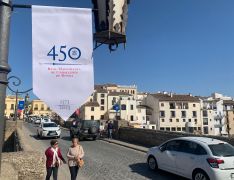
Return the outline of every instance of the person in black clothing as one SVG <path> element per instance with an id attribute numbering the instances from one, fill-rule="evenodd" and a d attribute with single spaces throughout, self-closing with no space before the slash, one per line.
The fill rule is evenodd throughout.
<path id="1" fill-rule="evenodd" d="M 109 120 L 107 129 L 108 131 L 108 138 L 111 139 L 112 139 L 113 125 L 111 121 L 110 122 Z"/>

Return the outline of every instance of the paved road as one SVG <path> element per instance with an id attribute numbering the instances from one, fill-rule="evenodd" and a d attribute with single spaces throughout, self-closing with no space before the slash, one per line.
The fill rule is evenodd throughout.
<path id="1" fill-rule="evenodd" d="M 183 178 L 161 171 L 156 173 L 149 170 L 145 161 L 145 154 L 141 152 L 130 149 L 99 140 L 100 141 L 82 141 L 81 143 L 84 149 L 85 153 L 85 166 L 80 170 L 78 179 L 91 180 L 143 180 L 147 179 L 162 180 L 183 180 Z M 50 139 L 45 139 L 41 140 L 36 138 L 36 126 L 32 124 L 25 123 L 23 128 L 25 133 L 28 138 L 29 136 L 28 142 L 31 143 L 34 148 L 42 152 L 49 146 Z M 59 139 L 59 145 L 63 153 L 64 157 L 70 145 L 69 132 L 65 130 L 63 130 L 61 135 L 61 139 Z M 67 166 L 63 165 L 60 169 L 59 175 L 59 179 L 64 180 L 69 178 L 69 171 Z"/>

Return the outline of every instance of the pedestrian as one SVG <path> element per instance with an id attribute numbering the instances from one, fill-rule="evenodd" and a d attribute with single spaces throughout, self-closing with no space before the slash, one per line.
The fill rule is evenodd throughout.
<path id="1" fill-rule="evenodd" d="M 78 174 L 79 168 L 83 161 L 84 153 L 83 148 L 80 144 L 78 138 L 73 138 L 72 140 L 72 144 L 68 151 L 67 156 L 68 160 L 68 164 L 71 176 L 71 180 L 76 180 Z"/>
<path id="2" fill-rule="evenodd" d="M 108 132 L 108 138 L 111 139 L 112 139 L 113 125 L 111 121 L 109 122 L 108 123 L 108 128 L 107 126 Z"/>
<path id="3" fill-rule="evenodd" d="M 50 147 L 45 151 L 46 159 L 46 167 L 47 171 L 46 180 L 50 180 L 52 173 L 53 171 L 53 180 L 57 180 L 58 173 L 58 169 L 61 164 L 61 160 L 65 165 L 66 163 L 66 162 L 61 153 L 61 151 L 59 147 L 58 146 L 58 141 L 56 140 L 51 140 L 50 145 L 51 143 L 51 147 Z"/>

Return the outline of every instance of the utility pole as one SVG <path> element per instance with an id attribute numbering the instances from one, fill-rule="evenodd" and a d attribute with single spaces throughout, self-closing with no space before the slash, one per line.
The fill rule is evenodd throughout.
<path id="1" fill-rule="evenodd" d="M 1 157 L 3 146 L 4 138 L 5 132 L 4 134 L 5 128 L 5 116 L 4 118 L 5 105 L 6 89 L 8 81 L 7 80 L 7 76 L 10 71 L 11 71 L 9 66 L 8 63 L 9 43 L 10 22 L 11 14 L 11 10 L 10 3 L 11 5 L 11 0 L 0 0 L 0 171 L 1 169 Z"/>

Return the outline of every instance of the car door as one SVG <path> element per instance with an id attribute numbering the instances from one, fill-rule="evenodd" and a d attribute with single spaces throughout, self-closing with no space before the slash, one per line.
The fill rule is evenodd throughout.
<path id="1" fill-rule="evenodd" d="M 163 146 L 159 152 L 158 156 L 156 156 L 158 163 L 159 168 L 170 172 L 176 172 L 176 168 L 175 159 L 177 155 L 177 151 L 179 147 L 179 142 L 176 140 L 172 140 L 163 145 Z"/>
<path id="2" fill-rule="evenodd" d="M 180 143 L 180 147 L 175 160 L 176 165 L 178 174 L 179 174 L 188 178 L 190 178 L 194 169 L 195 168 L 199 167 L 199 163 L 202 162 L 203 157 L 207 154 L 206 150 L 200 145 L 194 142 L 182 140 Z"/>

